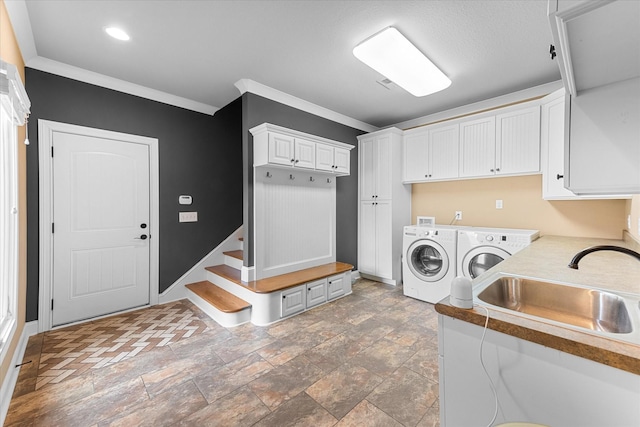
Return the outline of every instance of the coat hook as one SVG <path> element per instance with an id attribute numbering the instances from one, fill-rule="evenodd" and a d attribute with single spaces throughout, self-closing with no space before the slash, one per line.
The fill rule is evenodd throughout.
<path id="1" fill-rule="evenodd" d="M 266 176 L 267 178 L 271 178 L 272 176 L 270 172 L 266 172 Z"/>
<path id="2" fill-rule="evenodd" d="M 331 183 L 332 182 L 330 178 L 327 178 L 327 183 Z"/>
<path id="3" fill-rule="evenodd" d="M 291 173 L 290 176 L 290 180 L 294 180 L 295 179 L 295 175 L 294 177 Z"/>
<path id="4" fill-rule="evenodd" d="M 314 182 L 315 180 L 313 176 L 311 176 L 309 180 L 310 182 Z"/>

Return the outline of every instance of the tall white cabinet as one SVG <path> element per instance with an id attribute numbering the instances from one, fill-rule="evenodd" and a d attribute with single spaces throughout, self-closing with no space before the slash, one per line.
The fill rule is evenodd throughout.
<path id="1" fill-rule="evenodd" d="M 359 219 L 358 242 L 358 270 L 362 276 L 395 285 L 401 282 L 402 249 L 403 227 L 411 223 L 410 214 L 411 186 L 403 184 L 403 132 L 396 128 L 390 128 L 358 137 L 359 145 Z"/>

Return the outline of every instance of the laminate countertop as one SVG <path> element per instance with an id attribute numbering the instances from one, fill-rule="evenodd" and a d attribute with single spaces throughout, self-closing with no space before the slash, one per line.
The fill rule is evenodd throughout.
<path id="1" fill-rule="evenodd" d="M 640 300 L 640 263 L 634 258 L 622 253 L 607 251 L 594 252 L 586 256 L 580 261 L 578 270 L 571 269 L 567 266 L 575 254 L 581 250 L 594 245 L 617 245 L 640 251 L 640 244 L 626 235 L 624 240 L 618 240 L 553 236 L 543 236 L 521 251 L 497 265 L 485 273 L 487 275 L 498 272 L 515 275 L 526 276 L 636 295 Z M 536 320 L 503 310 L 499 310 L 483 305 L 489 309 L 490 316 L 488 328 L 526 340 L 640 375 L 640 344 L 631 343 L 551 323 L 542 319 Z M 487 312 L 482 308 L 462 309 L 452 306 L 448 297 L 436 304 L 435 308 L 438 313 L 479 325 L 484 326 Z M 483 276 L 472 281 L 474 286 L 483 281 Z"/>

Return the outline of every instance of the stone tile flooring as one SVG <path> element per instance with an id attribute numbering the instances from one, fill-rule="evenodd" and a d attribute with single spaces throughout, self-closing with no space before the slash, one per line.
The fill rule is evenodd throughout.
<path id="1" fill-rule="evenodd" d="M 233 328 L 223 328 L 186 300 L 143 310 L 147 319 L 161 319 L 163 311 L 181 325 L 176 337 L 161 337 L 163 332 L 155 331 L 155 341 L 134 354 L 105 354 L 106 350 L 119 350 L 98 339 L 104 349 L 93 364 L 88 363 L 55 382 L 43 380 L 47 368 L 63 362 L 64 357 L 57 352 L 57 364 L 51 366 L 53 341 L 44 333 L 30 338 L 24 360 L 33 362 L 22 367 L 6 420 L 5 426 L 135 426 L 139 425 L 226 426 L 439 426 L 437 316 L 432 304 L 405 297 L 401 288 L 361 279 L 353 285 L 353 294 L 267 327 L 248 324 Z M 110 331 L 96 327 L 97 321 L 55 331 L 56 345 L 63 343 L 85 360 L 98 345 L 84 341 L 98 330 L 103 336 Z M 110 317 L 113 328 L 122 331 L 124 316 L 133 323 L 131 314 Z M 134 343 L 149 343 L 151 334 L 126 343 L 128 352 L 135 351 Z M 82 365 L 75 360 L 62 367 Z M 126 333 L 112 333 L 114 341 Z"/>

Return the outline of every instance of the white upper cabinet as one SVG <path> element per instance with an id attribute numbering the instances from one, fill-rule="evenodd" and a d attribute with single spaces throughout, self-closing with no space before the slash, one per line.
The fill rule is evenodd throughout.
<path id="1" fill-rule="evenodd" d="M 460 163 L 459 168 L 461 177 L 475 177 L 504 176 L 540 173 L 540 108 L 538 104 L 531 106 L 519 106 L 510 108 L 505 112 L 460 123 Z"/>
<path id="2" fill-rule="evenodd" d="M 466 121 L 460 124 L 460 160 L 459 167 L 460 177 L 478 177 L 494 175 L 496 167 L 495 164 L 495 143 L 496 139 L 495 128 L 495 116 L 491 116 L 468 121 Z"/>
<path id="3" fill-rule="evenodd" d="M 316 151 L 316 169 L 320 170 L 348 175 L 350 172 L 350 156 L 349 150 L 324 144 L 318 143 L 315 145 Z"/>
<path id="4" fill-rule="evenodd" d="M 509 175 L 531 173 L 538 173 L 540 169 L 540 107 L 536 105 L 531 107 L 514 111 L 496 116 L 496 174 Z"/>
<path id="5" fill-rule="evenodd" d="M 620 195 L 640 193 L 640 96 L 640 1 L 582 1 L 550 0 L 549 5 L 549 17 L 559 69 L 567 92 L 565 123 L 565 158 L 564 179 L 566 187 L 574 193 L 582 195 Z"/>
<path id="6" fill-rule="evenodd" d="M 434 125 L 405 132 L 404 143 L 405 152 L 404 161 L 404 182 L 421 182 L 435 180 L 443 180 L 457 178 L 458 172 L 459 124 Z"/>
<path id="7" fill-rule="evenodd" d="M 270 166 L 307 169 L 313 171 L 338 175 L 348 175 L 350 171 L 350 151 L 354 146 L 270 124 L 266 123 L 250 129 L 254 139 L 254 166 Z"/>
<path id="8" fill-rule="evenodd" d="M 392 196 L 392 150 L 398 147 L 392 147 L 391 136 L 387 134 L 379 134 L 373 137 L 364 138 L 360 140 L 361 172 L 361 200 L 390 199 Z"/>

